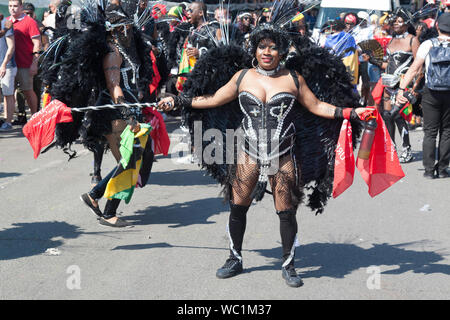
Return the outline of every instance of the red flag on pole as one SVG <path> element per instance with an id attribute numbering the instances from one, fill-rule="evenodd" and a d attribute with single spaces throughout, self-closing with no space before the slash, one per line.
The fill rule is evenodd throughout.
<path id="1" fill-rule="evenodd" d="M 68 122 L 72 122 L 73 120 L 70 108 L 60 101 L 55 99 L 47 105 L 47 107 L 34 114 L 23 128 L 23 133 L 27 138 L 34 152 L 34 156 L 35 160 L 39 156 L 40 150 L 50 144 L 54 138 L 56 126 L 57 123 Z"/>

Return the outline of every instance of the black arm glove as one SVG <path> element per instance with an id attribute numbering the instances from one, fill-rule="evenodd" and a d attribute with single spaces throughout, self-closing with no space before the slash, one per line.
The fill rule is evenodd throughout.
<path id="1" fill-rule="evenodd" d="M 188 108 L 192 108 L 192 102 L 193 98 L 189 98 L 181 94 L 179 95 L 174 97 L 174 102 L 175 106 L 173 107 Z"/>
<path id="2" fill-rule="evenodd" d="M 375 65 L 380 68 L 382 67 L 382 62 L 381 62 L 377 60 L 372 56 L 370 56 L 369 62 L 374 65 Z"/>

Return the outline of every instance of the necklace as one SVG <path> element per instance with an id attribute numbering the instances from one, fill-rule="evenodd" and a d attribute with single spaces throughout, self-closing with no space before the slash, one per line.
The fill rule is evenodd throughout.
<path id="1" fill-rule="evenodd" d="M 272 76 L 279 72 L 279 71 L 281 68 L 279 64 L 275 69 L 269 70 L 262 69 L 258 64 L 255 69 L 258 73 L 263 75 L 266 76 Z"/>

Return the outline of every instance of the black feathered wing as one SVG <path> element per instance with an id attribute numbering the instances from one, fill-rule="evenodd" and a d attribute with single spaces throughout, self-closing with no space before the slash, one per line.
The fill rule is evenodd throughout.
<path id="1" fill-rule="evenodd" d="M 102 62 L 104 57 L 109 51 L 106 41 L 106 31 L 103 25 L 99 23 L 87 26 L 83 31 L 79 30 L 68 30 L 68 33 L 57 40 L 48 51 L 44 53 L 44 58 L 40 66 L 41 69 L 40 74 L 47 92 L 50 94 L 53 99 L 58 99 L 70 107 L 83 107 L 89 105 L 90 102 L 95 101 L 95 90 L 105 86 L 104 74 L 102 67 Z M 58 124 L 56 130 L 56 144 L 62 148 L 74 142 L 79 136 L 79 131 L 84 114 L 73 112 L 74 121 L 70 123 Z"/>
<path id="2" fill-rule="evenodd" d="M 334 176 L 334 169 L 335 151 L 342 123 L 342 120 L 331 120 L 316 116 L 302 106 L 300 116 L 296 122 L 296 143 L 294 151 L 295 158 L 301 170 L 301 181 L 309 191 L 307 205 L 314 211 L 321 213 L 329 198 L 331 196 Z M 351 83 L 351 78 L 341 60 L 324 49 L 309 42 L 302 42 L 302 46 L 297 48 L 297 54 L 290 56 L 286 63 L 287 68 L 297 71 L 304 79 L 309 88 L 319 100 L 329 103 L 338 107 L 349 108 L 359 107 L 359 97 Z M 359 136 L 361 131 L 361 122 L 352 122 L 353 134 L 353 146 L 356 146 L 356 140 Z"/>
<path id="3" fill-rule="evenodd" d="M 250 67 L 251 63 L 250 57 L 241 47 L 233 45 L 224 45 L 209 50 L 198 60 L 184 85 L 184 94 L 192 97 L 196 96 L 211 95 L 224 85 L 240 70 L 245 69 Z M 209 146 L 209 149 L 215 145 L 217 150 L 223 151 L 223 163 L 208 163 L 203 156 L 201 166 L 214 178 L 221 184 L 225 184 L 228 180 L 228 172 L 229 168 L 225 162 L 226 156 L 226 147 L 223 145 L 226 141 L 226 129 L 236 130 L 240 125 L 243 117 L 237 98 L 231 102 L 217 108 L 205 109 L 188 109 L 182 111 L 185 123 L 191 134 L 191 140 L 195 141 L 194 132 L 194 121 L 201 121 L 202 127 L 202 137 L 205 132 L 210 129 L 218 129 L 222 134 L 222 139 L 215 139 L 211 141 L 202 141 L 202 151 Z"/>

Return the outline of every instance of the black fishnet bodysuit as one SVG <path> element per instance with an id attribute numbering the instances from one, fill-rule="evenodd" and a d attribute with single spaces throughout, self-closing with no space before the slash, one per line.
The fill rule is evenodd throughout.
<path id="1" fill-rule="evenodd" d="M 293 160 L 292 151 L 295 139 L 295 128 L 294 121 L 299 115 L 299 106 L 294 95 L 284 92 L 277 93 L 265 103 L 248 91 L 240 91 L 239 96 L 239 103 L 244 116 L 241 127 L 244 133 L 244 143 L 238 147 L 238 154 L 237 163 L 231 185 L 232 189 L 231 196 L 233 204 L 249 206 L 253 199 L 253 192 L 258 182 L 265 179 L 263 171 L 267 171 L 266 176 L 271 186 L 276 210 L 281 211 L 295 209 L 300 201 L 299 197 L 294 195 L 294 190 L 298 188 L 299 169 Z"/>
<path id="2" fill-rule="evenodd" d="M 284 267 L 293 265 L 294 259 L 295 240 L 298 228 L 295 213 L 302 196 L 298 193 L 300 172 L 293 155 L 293 150 L 295 139 L 295 120 L 300 114 L 299 106 L 294 95 L 284 92 L 277 93 L 265 103 L 249 92 L 243 90 L 239 94 L 239 103 L 244 116 L 241 126 L 243 132 L 244 142 L 238 148 L 237 164 L 232 167 L 230 216 L 229 220 L 230 254 L 241 261 L 242 244 L 246 226 L 246 215 L 249 207 L 254 197 L 254 193 L 259 183 L 267 181 L 270 183 L 276 210 L 280 219 L 280 233 L 282 242 Z M 241 75 L 238 85 L 243 76 Z"/>

